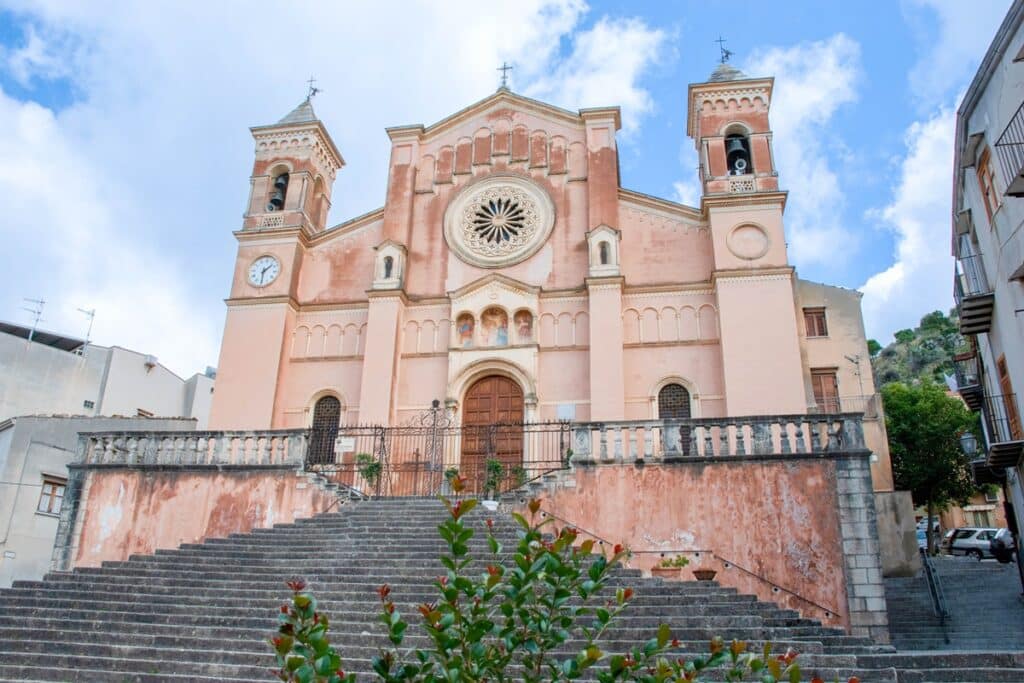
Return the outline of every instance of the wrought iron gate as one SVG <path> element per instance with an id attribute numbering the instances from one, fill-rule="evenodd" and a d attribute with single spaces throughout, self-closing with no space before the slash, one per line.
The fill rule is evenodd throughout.
<path id="1" fill-rule="evenodd" d="M 459 426 L 449 413 L 436 403 L 432 408 L 403 425 L 394 427 L 355 425 L 340 425 L 330 454 L 310 451 L 305 469 L 317 472 L 359 494 L 386 497 L 434 495 L 450 491 L 449 479 L 457 474 L 466 479 L 468 492 L 476 494 L 500 493 L 512 490 L 548 473 L 568 466 L 571 425 L 567 422 L 511 423 Z"/>

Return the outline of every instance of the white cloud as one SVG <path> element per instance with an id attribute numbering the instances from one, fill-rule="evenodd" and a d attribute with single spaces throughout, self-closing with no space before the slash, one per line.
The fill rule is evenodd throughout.
<path id="1" fill-rule="evenodd" d="M 992 40 L 999 25 L 1010 5 L 1010 0 L 983 0 L 972 2 L 960 0 L 904 0 L 903 9 L 909 27 L 919 27 L 916 38 L 921 56 L 909 74 L 910 88 L 917 102 L 926 112 L 947 104 L 971 79 L 985 50 Z M 935 24 L 935 30 L 931 30 L 931 24 Z"/>
<path id="2" fill-rule="evenodd" d="M 13 4 L 26 29 L 24 42 L 0 53 L 0 67 L 21 83 L 35 85 L 66 76 L 79 97 L 73 106 L 56 114 L 0 94 L 0 144 L 6 153 L 0 181 L 18 206 L 0 225 L 8 257 L 0 290 L 0 317 L 23 321 L 22 296 L 42 296 L 48 301 L 44 326 L 71 334 L 84 333 L 86 323 L 76 307 L 97 308 L 94 340 L 155 354 L 172 369 L 187 374 L 215 363 L 236 246 L 231 232 L 239 227 L 253 151 L 247 127 L 276 121 L 301 101 L 310 72 L 323 90 L 314 105 L 347 160 L 335 186 L 332 222 L 378 207 L 383 201 L 389 145 L 384 126 L 433 122 L 493 92 L 499 82 L 495 67 L 505 59 L 515 65 L 512 82 L 517 91 L 541 94 L 567 107 L 621 103 L 626 124 L 635 130 L 652 101 L 639 81 L 662 47 L 666 36 L 637 20 L 604 17 L 584 28 L 588 7 L 580 0 L 527 0 L 489 4 L 485 13 L 474 2 L 406 3 L 399 22 L 386 4 L 288 5 L 252 2 L 242 7 L 224 3 L 128 3 L 98 11 L 89 4 L 40 1 Z"/>
<path id="3" fill-rule="evenodd" d="M 901 166 L 900 178 L 891 203 L 874 213 L 896 236 L 895 262 L 887 269 L 870 277 L 860 289 L 864 292 L 863 309 L 867 335 L 886 343 L 894 330 L 914 326 L 925 313 L 935 310 L 947 311 L 951 306 L 952 262 L 950 255 L 950 181 L 955 113 L 947 108 L 924 122 L 915 122 L 906 130 L 905 141 L 907 152 Z"/>
<path id="4" fill-rule="evenodd" d="M 826 40 L 802 43 L 786 48 L 772 48 L 755 52 L 742 68 L 750 76 L 772 75 L 776 79 L 770 117 L 773 133 L 772 147 L 782 187 L 792 189 L 788 202 L 786 220 L 790 259 L 799 266 L 833 263 L 856 252 L 856 234 L 839 222 L 845 198 L 839 178 L 830 161 L 835 155 L 837 139 L 829 124 L 838 107 L 855 101 L 861 72 L 859 43 L 840 33 Z"/>
<path id="5" fill-rule="evenodd" d="M 657 61 L 664 46 L 666 35 L 662 30 L 653 30 L 639 19 L 611 19 L 604 17 L 597 22 L 594 27 L 575 36 L 571 54 L 547 75 L 540 75 L 526 91 L 528 95 L 574 108 L 616 104 L 623 108 L 623 132 L 627 135 L 638 128 L 641 117 L 652 110 L 653 102 L 648 92 L 639 85 L 639 79 L 646 69 Z"/>

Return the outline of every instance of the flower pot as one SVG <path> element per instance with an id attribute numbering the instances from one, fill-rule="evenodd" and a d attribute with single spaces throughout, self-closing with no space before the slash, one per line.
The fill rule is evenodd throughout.
<path id="1" fill-rule="evenodd" d="M 480 502 L 484 508 L 489 511 L 497 511 L 499 503 L 495 500 L 484 500 Z"/>
<path id="2" fill-rule="evenodd" d="M 715 570 L 707 569 L 694 569 L 693 573 L 695 577 L 698 581 L 709 581 L 713 580 L 717 572 Z"/>
<path id="3" fill-rule="evenodd" d="M 657 566 L 651 568 L 652 576 L 664 579 L 679 579 L 680 569 L 676 567 L 663 567 Z"/>

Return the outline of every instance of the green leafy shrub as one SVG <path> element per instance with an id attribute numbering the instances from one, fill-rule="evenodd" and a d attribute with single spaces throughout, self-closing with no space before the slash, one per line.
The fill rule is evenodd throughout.
<path id="1" fill-rule="evenodd" d="M 358 453 L 355 458 L 355 462 L 357 470 L 370 487 L 375 488 L 379 480 L 383 469 L 382 462 L 378 459 L 367 453 Z"/>
<path id="2" fill-rule="evenodd" d="M 672 558 L 665 558 L 660 561 L 659 566 L 665 568 L 684 568 L 690 564 L 689 560 L 686 556 L 679 554 Z"/>
<path id="3" fill-rule="evenodd" d="M 619 587 L 610 598 L 602 595 L 612 571 L 629 553 L 619 544 L 609 553 L 596 551 L 593 540 L 580 541 L 572 527 L 555 528 L 553 518 L 539 516 L 540 502 L 530 501 L 527 516 L 512 514 L 520 530 L 511 563 L 501 564 L 497 559 L 503 548 L 492 532 L 493 522 L 487 519 L 487 542 L 493 561 L 478 572 L 468 549 L 475 530 L 465 525 L 465 517 L 478 503 L 473 498 L 457 502 L 441 497 L 449 515 L 437 528 L 447 547 L 440 560 L 445 572 L 436 579 L 437 600 L 419 605 L 421 627 L 432 643 L 428 648 L 401 649 L 408 626 L 393 600 L 391 587 L 383 584 L 377 591 L 381 606 L 379 619 L 392 644 L 371 661 L 378 681 L 423 683 L 497 681 L 567 681 L 587 677 L 606 683 L 629 681 L 648 683 L 700 680 L 701 671 L 725 667 L 725 681 L 740 681 L 750 673 L 763 683 L 801 681 L 794 651 L 773 656 L 769 644 L 759 653 L 749 652 L 746 644 L 735 640 L 728 646 L 720 637 L 711 640 L 708 655 L 685 660 L 674 654 L 681 646 L 663 623 L 648 641 L 623 654 L 609 654 L 602 649 L 601 639 L 634 597 L 633 589 Z M 301 583 L 290 583 L 294 593 L 291 605 L 282 605 L 280 635 L 272 641 L 280 670 L 274 672 L 280 680 L 307 683 L 354 683 L 356 677 L 343 671 L 340 659 L 327 640 L 327 619 L 316 611 L 316 602 Z M 563 645 L 573 639 L 583 643 L 575 653 L 566 653 Z M 461 493 L 465 480 L 456 476 L 452 481 L 454 492 Z"/>
<path id="4" fill-rule="evenodd" d="M 487 459 L 485 466 L 485 478 L 484 489 L 485 497 L 491 498 L 496 496 L 503 477 L 504 479 L 505 471 L 502 462 L 496 459 Z"/>

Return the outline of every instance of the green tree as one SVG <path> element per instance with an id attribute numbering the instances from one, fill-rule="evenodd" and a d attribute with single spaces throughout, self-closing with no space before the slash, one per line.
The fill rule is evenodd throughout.
<path id="1" fill-rule="evenodd" d="M 949 396 L 939 385 L 927 381 L 915 386 L 894 382 L 883 387 L 882 391 L 894 478 L 897 489 L 910 490 L 915 504 L 926 506 L 928 514 L 928 547 L 930 552 L 935 552 L 935 541 L 933 537 L 934 513 L 954 502 L 964 503 L 975 491 L 968 458 L 961 450 L 960 437 L 966 431 L 977 432 L 977 419 L 959 399 Z"/>
<path id="2" fill-rule="evenodd" d="M 883 348 L 877 340 L 873 339 L 868 339 L 867 344 L 869 354 L 872 358 L 878 355 L 878 354 Z"/>
<path id="3" fill-rule="evenodd" d="M 899 330 L 893 334 L 895 339 L 898 343 L 908 343 L 915 338 L 915 334 L 914 330 L 908 328 L 908 329 Z"/>

